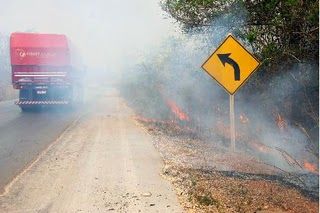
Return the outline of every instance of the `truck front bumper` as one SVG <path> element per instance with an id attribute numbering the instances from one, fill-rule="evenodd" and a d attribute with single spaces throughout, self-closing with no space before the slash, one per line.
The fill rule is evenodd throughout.
<path id="1" fill-rule="evenodd" d="M 15 104 L 18 105 L 65 105 L 69 104 L 69 101 L 16 101 Z"/>

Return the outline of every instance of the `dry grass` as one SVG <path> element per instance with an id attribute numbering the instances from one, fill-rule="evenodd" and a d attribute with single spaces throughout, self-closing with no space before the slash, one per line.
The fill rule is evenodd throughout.
<path id="1" fill-rule="evenodd" d="M 319 212 L 318 201 L 316 197 L 307 196 L 302 189 L 291 184 L 281 175 L 281 170 L 263 163 L 256 158 L 245 153 L 229 153 L 227 148 L 222 146 L 217 143 L 208 143 L 203 141 L 197 137 L 192 137 L 192 132 L 172 126 L 173 124 L 165 124 L 157 125 L 153 122 L 139 122 L 149 131 L 153 137 L 155 146 L 161 154 L 166 165 L 163 171 L 163 176 L 171 181 L 177 191 L 181 203 L 187 212 L 298 212 Z"/>
<path id="2" fill-rule="evenodd" d="M 223 173 L 212 171 L 209 174 L 201 170 L 187 169 L 183 169 L 173 166 L 167 166 L 164 172 L 164 176 L 170 180 L 177 189 L 179 193 L 181 202 L 184 208 L 189 212 L 261 212 L 265 211 L 272 212 L 295 212 L 299 213 L 308 212 L 318 212 L 318 202 L 305 196 L 294 188 L 284 185 L 277 181 L 251 178 L 247 179 L 242 179 L 237 177 L 233 177 Z"/>

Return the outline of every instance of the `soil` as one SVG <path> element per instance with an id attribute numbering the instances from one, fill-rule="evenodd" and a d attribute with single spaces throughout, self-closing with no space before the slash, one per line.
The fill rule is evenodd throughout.
<path id="1" fill-rule="evenodd" d="M 299 213 L 308 212 L 319 212 L 318 201 L 318 185 L 311 190 L 299 182 L 303 181 L 298 174 L 286 172 L 277 167 L 265 163 L 258 158 L 241 150 L 237 152 L 230 152 L 228 146 L 221 146 L 221 144 L 207 141 L 197 136 L 192 130 L 180 126 L 175 123 L 151 121 L 137 118 L 140 123 L 153 137 L 154 144 L 163 158 L 165 165 L 162 175 L 172 182 L 179 196 L 180 203 L 187 212 L 280 212 L 295 212 Z M 314 174 L 303 174 L 311 179 L 318 180 L 318 176 Z"/>

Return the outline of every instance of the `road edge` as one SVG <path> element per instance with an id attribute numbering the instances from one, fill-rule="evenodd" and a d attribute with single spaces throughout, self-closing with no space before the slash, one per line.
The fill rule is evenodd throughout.
<path id="1" fill-rule="evenodd" d="M 10 189 L 15 183 L 19 179 L 35 165 L 52 147 L 58 143 L 58 142 L 67 132 L 78 124 L 81 118 L 85 116 L 86 115 L 79 115 L 76 119 L 69 124 L 56 139 L 51 142 L 48 146 L 35 157 L 33 161 L 32 161 L 25 167 L 15 176 L 13 177 L 11 181 L 6 184 L 2 189 L 0 187 L 0 197 L 2 197 L 9 193 L 10 191 Z"/>

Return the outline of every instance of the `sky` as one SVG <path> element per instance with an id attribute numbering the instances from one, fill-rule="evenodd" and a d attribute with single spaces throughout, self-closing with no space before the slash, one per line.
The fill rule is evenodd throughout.
<path id="1" fill-rule="evenodd" d="M 50 33 L 66 34 L 79 51 L 83 59 L 84 64 L 90 67 L 103 68 L 116 68 L 124 64 L 129 60 L 134 60 L 147 49 L 157 45 L 164 39 L 174 32 L 175 28 L 172 20 L 166 19 L 166 16 L 160 7 L 158 0 L 61 0 L 0 0 L 0 32 L 9 34 L 12 32 L 27 32 Z"/>

